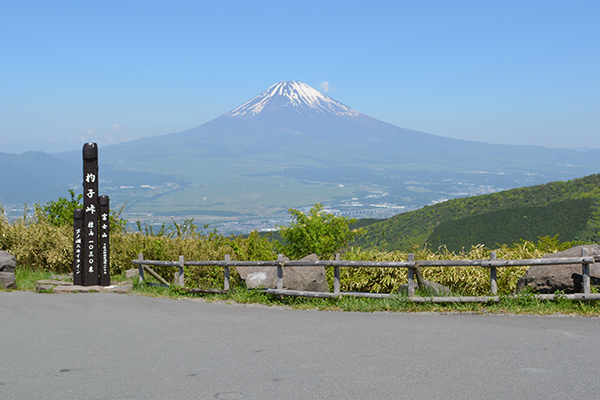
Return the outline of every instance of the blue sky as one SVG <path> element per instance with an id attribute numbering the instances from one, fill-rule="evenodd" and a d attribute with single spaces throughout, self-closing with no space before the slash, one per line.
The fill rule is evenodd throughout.
<path id="1" fill-rule="evenodd" d="M 600 1 L 348 1 L 159 1 L 20 1 L 3 2 L 0 6 L 0 153 L 33 150 L 59 151 L 81 147 L 84 141 L 96 141 L 101 145 L 190 129 L 232 110 L 280 80 L 299 80 L 328 93 L 331 97 L 367 115 L 401 127 L 449 137 L 493 143 L 538 145 L 569 148 L 600 148 Z"/>

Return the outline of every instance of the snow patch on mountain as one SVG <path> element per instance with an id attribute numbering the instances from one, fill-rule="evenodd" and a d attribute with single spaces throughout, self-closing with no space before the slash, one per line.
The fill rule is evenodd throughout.
<path id="1" fill-rule="evenodd" d="M 275 101 L 282 106 L 307 107 L 321 113 L 332 113 L 337 115 L 350 116 L 356 116 L 361 114 L 359 112 L 336 101 L 330 97 L 304 83 L 297 81 L 282 81 L 277 83 L 256 97 L 228 113 L 227 116 L 241 116 L 246 115 L 253 116 L 257 115 L 270 103 Z"/>

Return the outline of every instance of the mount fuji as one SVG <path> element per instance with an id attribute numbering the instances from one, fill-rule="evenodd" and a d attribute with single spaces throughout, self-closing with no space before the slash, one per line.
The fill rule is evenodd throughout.
<path id="1" fill-rule="evenodd" d="M 212 157 L 226 157 L 230 154 L 247 154 L 272 151 L 315 156 L 322 147 L 335 145 L 338 150 L 355 148 L 362 153 L 368 148 L 373 148 L 378 154 L 381 150 L 389 151 L 389 141 L 400 141 L 406 144 L 406 140 L 446 140 L 443 138 L 398 128 L 369 117 L 341 103 L 301 82 L 279 82 L 254 98 L 222 116 L 190 130 L 184 132 L 142 139 L 113 147 L 115 151 L 129 149 L 133 146 L 152 143 L 189 153 L 198 148 L 211 147 L 205 154 Z M 333 148 L 329 148 L 323 153 L 331 160 Z M 356 155 L 345 154 L 343 158 Z"/>
<path id="2" fill-rule="evenodd" d="M 498 190 L 575 178 L 600 171 L 600 151 L 585 152 L 530 146 L 497 145 L 453 139 L 402 128 L 371 118 L 300 81 L 277 82 L 262 93 L 222 116 L 187 131 L 151 137 L 100 148 L 99 157 L 104 185 L 116 203 L 127 201 L 127 210 L 135 214 L 186 216 L 200 215 L 217 216 L 267 215 L 284 212 L 290 207 L 299 208 L 321 202 L 341 210 L 392 209 L 397 212 L 416 208 L 449 198 L 487 193 Z M 56 157 L 79 164 L 80 154 L 64 153 Z"/>
<path id="3" fill-rule="evenodd" d="M 297 164 L 291 163 L 284 167 L 322 166 L 386 168 L 420 171 L 449 171 L 471 173 L 478 171 L 500 174 L 511 173 L 533 175 L 537 174 L 549 179 L 564 179 L 597 172 L 600 168 L 599 151 L 584 152 L 531 146 L 497 145 L 448 138 L 398 127 L 367 116 L 337 101 L 302 82 L 278 82 L 254 98 L 220 117 L 187 131 L 141 139 L 106 148 L 110 158 L 122 159 L 127 154 L 136 155 L 141 152 L 153 158 L 175 153 L 192 157 L 235 158 L 261 154 L 272 160 L 274 155 L 305 160 Z"/>

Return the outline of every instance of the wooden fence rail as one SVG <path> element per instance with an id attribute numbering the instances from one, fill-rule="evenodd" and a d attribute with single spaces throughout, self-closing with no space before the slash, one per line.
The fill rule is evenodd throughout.
<path id="1" fill-rule="evenodd" d="M 565 298 L 575 300 L 600 300 L 600 294 L 591 294 L 590 265 L 600 261 L 600 256 L 590 256 L 587 249 L 582 249 L 581 257 L 505 260 L 496 258 L 496 252 L 491 252 L 489 259 L 471 260 L 414 260 L 414 254 L 408 254 L 407 261 L 355 261 L 341 260 L 337 253 L 334 260 L 303 261 L 297 260 L 284 262 L 283 255 L 279 255 L 278 261 L 232 261 L 227 254 L 224 261 L 186 261 L 183 256 L 179 256 L 179 261 L 167 261 L 145 260 L 143 254 L 139 254 L 137 260 L 132 260 L 133 264 L 139 266 L 140 276 L 140 282 L 144 282 L 144 271 L 148 272 L 164 285 L 169 286 L 168 282 L 158 275 L 150 266 L 164 266 L 179 267 L 178 271 L 175 275 L 175 284 L 184 287 L 184 266 L 202 266 L 224 267 L 224 289 L 189 289 L 190 292 L 217 293 L 227 292 L 230 288 L 230 267 L 277 267 L 277 289 L 263 289 L 265 293 L 280 295 L 325 298 L 336 298 L 342 296 L 381 298 L 396 296 L 396 294 L 380 293 L 340 292 L 340 268 L 406 268 L 408 277 L 407 292 L 409 300 L 415 302 L 434 302 L 438 303 L 457 302 L 497 302 L 501 300 L 497 293 L 497 268 L 520 266 L 582 264 L 582 283 L 583 293 L 559 295 Z M 490 269 L 490 288 L 491 296 L 430 297 L 416 295 L 415 274 L 418 281 L 422 279 L 419 267 L 464 267 L 466 266 L 476 266 Z M 283 270 L 284 266 L 307 267 L 321 266 L 334 268 L 334 285 L 333 292 L 312 292 L 283 289 Z M 556 296 L 552 294 L 541 295 L 534 296 L 539 299 L 552 299 Z"/>

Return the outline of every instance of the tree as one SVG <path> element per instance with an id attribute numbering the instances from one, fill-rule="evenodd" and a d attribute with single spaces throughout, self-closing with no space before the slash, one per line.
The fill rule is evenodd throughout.
<path id="1" fill-rule="evenodd" d="M 50 223 L 56 226 L 73 225 L 73 218 L 74 210 L 78 208 L 83 208 L 82 199 L 84 195 L 80 194 L 76 197 L 73 189 L 69 189 L 71 200 L 61 197 L 56 201 L 50 201 L 41 207 L 41 211 L 46 217 Z"/>
<path id="2" fill-rule="evenodd" d="M 74 189 L 69 189 L 70 199 L 61 197 L 56 201 L 50 201 L 42 206 L 36 205 L 37 211 L 44 216 L 53 226 L 58 226 L 73 225 L 73 220 L 74 210 L 78 208 L 83 208 L 83 203 L 80 201 L 84 198 L 82 194 L 75 195 Z M 111 231 L 124 231 L 127 221 L 119 217 L 124 208 L 125 203 L 120 209 L 111 211 L 110 219 Z"/>
<path id="3" fill-rule="evenodd" d="M 322 259 L 329 258 L 346 246 L 354 238 L 363 233 L 362 229 L 351 229 L 350 227 L 356 220 L 324 212 L 322 204 L 318 203 L 306 214 L 293 208 L 288 210 L 292 217 L 292 223 L 288 226 L 280 227 L 279 232 L 284 242 L 277 245 L 277 250 L 292 258 L 297 259 L 313 253 L 317 254 Z"/>

